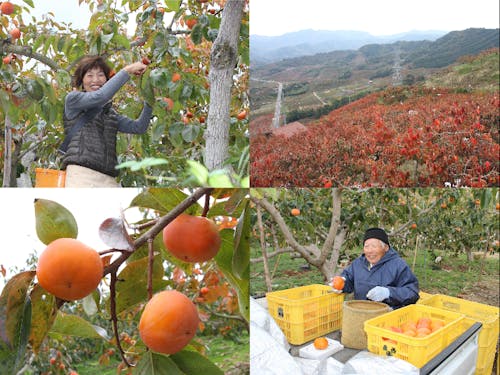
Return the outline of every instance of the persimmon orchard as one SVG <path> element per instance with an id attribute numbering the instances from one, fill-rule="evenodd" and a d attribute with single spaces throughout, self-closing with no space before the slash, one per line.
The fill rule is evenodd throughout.
<path id="1" fill-rule="evenodd" d="M 500 98 L 498 93 L 455 93 L 451 91 L 420 88 L 399 87 L 372 94 L 332 112 L 309 126 L 308 130 L 287 138 L 257 134 L 251 138 L 251 166 L 252 186 L 311 186 L 320 187 L 341 186 L 392 186 L 396 187 L 429 186 L 457 186 L 482 187 L 499 185 L 499 119 Z"/>
<path id="2" fill-rule="evenodd" d="M 0 374 L 15 374 L 21 369 L 43 374 L 67 374 L 87 368 L 86 359 L 101 352 L 99 363 L 109 363 L 111 356 L 116 361 L 118 374 L 151 374 L 158 368 L 165 369 L 162 373 L 205 374 L 224 374 L 223 369 L 206 357 L 213 336 L 240 337 L 248 330 L 249 312 L 249 256 L 248 237 L 250 222 L 248 190 L 199 188 L 189 195 L 179 189 L 149 189 L 139 192 L 120 218 L 110 218 L 96 225 L 96 231 L 108 249 L 97 251 L 85 245 L 84 240 L 76 240 L 78 233 L 77 220 L 68 209 L 54 201 L 39 199 L 34 203 L 38 239 L 49 245 L 39 256 L 36 269 L 24 271 L 10 277 L 0 295 L 0 358 Z M 200 230 L 198 221 L 183 221 L 183 225 L 192 225 L 194 232 L 208 230 L 207 237 L 217 237 L 217 251 L 202 260 L 183 261 L 172 255 L 163 243 L 162 231 L 172 223 L 186 216 L 199 219 L 203 226 Z M 145 218 L 132 222 L 127 221 L 127 209 L 141 209 Z M 184 227 L 185 232 L 176 231 L 175 243 L 192 234 Z M 235 225 L 219 227 L 215 223 L 229 217 Z M 246 348 L 249 343 L 240 342 L 234 346 Z M 235 359 L 234 368 L 241 364 Z M 243 357 L 243 365 L 249 360 Z"/>
<path id="3" fill-rule="evenodd" d="M 126 0 L 119 2 L 108 0 L 79 0 L 80 7 L 86 4 L 92 13 L 88 27 L 80 30 L 70 24 L 56 22 L 49 14 L 46 18 L 33 20 L 31 14 L 37 3 L 30 0 L 16 0 L 2 3 L 5 11 L 0 14 L 0 52 L 3 62 L 0 66 L 0 117 L 3 124 L 0 149 L 0 164 L 3 168 L 3 186 L 29 185 L 29 179 L 34 180 L 34 167 L 52 167 L 60 162 L 55 151 L 62 142 L 64 97 L 71 91 L 71 76 L 78 61 L 85 55 L 103 55 L 115 72 L 135 61 L 146 61 L 149 69 L 140 77 L 134 77 L 114 96 L 114 104 L 120 114 L 136 119 L 145 100 L 153 107 L 153 117 L 147 132 L 141 136 L 120 135 L 116 146 L 122 186 L 248 186 L 248 120 L 237 115 L 248 108 L 247 84 L 249 59 L 248 25 L 248 1 L 230 0 L 215 0 L 208 2 L 189 0 Z M 126 29 L 134 19 L 135 30 Z"/>
<path id="4" fill-rule="evenodd" d="M 362 239 L 365 230 L 371 227 L 382 227 L 388 232 L 391 245 L 401 252 L 406 253 L 420 247 L 419 251 L 435 257 L 433 250 L 443 251 L 443 257 L 465 253 L 472 261 L 473 253 L 486 250 L 499 251 L 496 239 L 499 233 L 496 206 L 500 196 L 497 188 L 481 189 L 468 188 L 458 189 L 424 188 L 378 189 L 318 188 L 268 189 L 251 189 L 251 200 L 257 207 L 254 223 L 252 249 L 254 256 L 251 264 L 269 262 L 267 269 L 272 269 L 273 262 L 279 262 L 281 254 L 287 253 L 294 258 L 300 257 L 323 276 L 322 282 L 327 282 L 336 289 L 343 289 L 343 278 L 332 279 L 338 274 L 338 269 L 362 253 Z M 294 217 L 289 214 L 291 207 L 299 207 L 303 210 L 300 216 Z M 267 286 L 272 290 L 272 280 L 266 278 Z M 447 205 L 446 209 L 440 208 L 443 203 Z"/>

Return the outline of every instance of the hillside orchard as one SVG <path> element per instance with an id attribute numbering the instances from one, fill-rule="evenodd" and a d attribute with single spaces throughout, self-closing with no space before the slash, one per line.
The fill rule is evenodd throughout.
<path id="1" fill-rule="evenodd" d="M 263 133 L 253 136 L 251 140 L 251 184 L 255 187 L 278 186 L 308 186 L 321 187 L 332 186 L 387 187 L 436 186 L 477 187 L 498 186 L 500 182 L 498 156 L 500 152 L 499 140 L 500 100 L 498 93 L 456 93 L 451 90 L 413 87 L 396 87 L 372 94 L 336 110 L 309 125 L 307 131 L 288 138 L 267 135 Z"/>

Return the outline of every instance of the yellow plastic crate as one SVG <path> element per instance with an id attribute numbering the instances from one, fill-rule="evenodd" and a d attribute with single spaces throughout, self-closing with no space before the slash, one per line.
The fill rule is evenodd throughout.
<path id="1" fill-rule="evenodd" d="M 429 298 L 435 296 L 432 294 L 420 291 L 419 294 L 419 299 L 417 303 L 420 303 L 425 300 Z"/>
<path id="2" fill-rule="evenodd" d="M 364 325 L 364 329 L 367 334 L 367 349 L 371 352 L 376 354 L 394 356 L 411 363 L 417 367 L 421 367 L 438 354 L 453 341 L 463 332 L 463 327 L 462 322 L 464 318 L 463 314 L 443 310 L 419 304 L 404 307 L 365 321 Z M 442 328 L 422 338 L 411 337 L 391 330 L 391 326 L 399 327 L 404 323 L 410 321 L 416 321 L 423 317 L 434 319 L 442 320 L 445 324 Z"/>
<path id="3" fill-rule="evenodd" d="M 284 333 L 289 343 L 299 345 L 316 338 L 336 330 L 340 329 L 342 322 L 342 308 L 345 295 L 333 293 L 331 286 L 317 284 L 266 293 L 269 312 Z"/>
<path id="4" fill-rule="evenodd" d="M 422 304 L 446 310 L 460 313 L 466 316 L 464 330 L 469 327 L 475 322 L 481 322 L 483 325 L 479 334 L 478 341 L 478 358 L 476 364 L 476 375 L 490 375 L 495 358 L 496 346 L 499 334 L 499 321 L 500 309 L 497 307 L 483 304 L 458 298 L 439 294 L 437 294 L 432 297 L 423 301 Z"/>

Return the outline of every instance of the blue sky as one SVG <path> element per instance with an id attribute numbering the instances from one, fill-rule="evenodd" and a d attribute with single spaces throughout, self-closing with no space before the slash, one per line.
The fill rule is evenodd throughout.
<path id="1" fill-rule="evenodd" d="M 282 0 L 250 0 L 250 34 L 265 35 L 281 35 L 285 33 L 307 29 L 326 30 L 352 30 L 367 31 L 375 35 L 385 35 L 414 30 L 442 30 L 446 31 L 461 30 L 472 27 L 499 28 L 499 0 L 421 0 L 417 1 L 393 0 Z"/>

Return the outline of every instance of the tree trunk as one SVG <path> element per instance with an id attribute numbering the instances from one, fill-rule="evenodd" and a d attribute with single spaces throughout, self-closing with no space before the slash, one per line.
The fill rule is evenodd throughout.
<path id="1" fill-rule="evenodd" d="M 263 261 L 265 280 L 268 292 L 272 291 L 271 278 L 270 274 L 269 267 L 267 252 L 265 240 L 265 235 L 264 228 L 262 222 L 262 215 L 260 206 L 257 206 L 257 219 L 260 236 L 261 249 L 263 257 Z"/>
<path id="2" fill-rule="evenodd" d="M 3 182 L 3 187 L 11 187 L 12 163 L 12 124 L 10 119 L 6 114 L 5 121 L 5 136 L 4 159 Z"/>
<path id="3" fill-rule="evenodd" d="M 223 168 L 225 162 L 228 157 L 231 95 L 231 89 L 233 81 L 233 73 L 237 62 L 238 54 L 238 44 L 240 29 L 240 24 L 242 19 L 245 2 L 241 0 L 228 0 L 224 8 L 218 35 L 212 47 L 211 54 L 211 64 L 209 77 L 210 87 L 210 103 L 205 136 L 206 141 L 205 158 L 205 165 L 210 170 L 219 169 Z"/>

